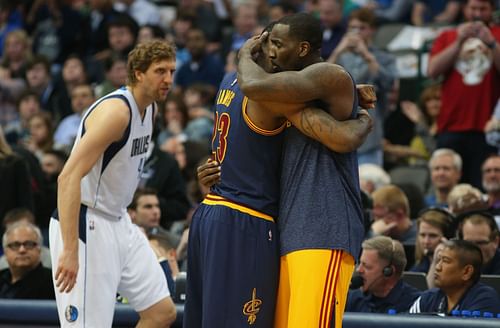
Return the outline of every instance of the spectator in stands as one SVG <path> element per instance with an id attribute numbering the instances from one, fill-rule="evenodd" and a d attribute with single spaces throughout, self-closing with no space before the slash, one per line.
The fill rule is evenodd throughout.
<path id="1" fill-rule="evenodd" d="M 196 18 L 195 14 L 190 11 L 188 11 L 178 8 L 175 19 L 171 23 L 170 29 L 171 30 L 167 31 L 166 39 L 176 44 L 176 63 L 177 67 L 180 67 L 186 62 L 190 59 L 190 55 L 186 47 L 187 33 L 195 24 Z"/>
<path id="2" fill-rule="evenodd" d="M 372 213 L 375 220 L 370 228 L 369 235 L 373 236 L 380 235 L 385 235 L 399 241 L 404 245 L 415 245 L 417 226 L 412 221 L 409 216 L 410 211 L 410 207 L 407 196 L 399 187 L 390 184 L 379 188 L 372 193 L 373 207 Z"/>
<path id="3" fill-rule="evenodd" d="M 447 199 L 448 207 L 449 211 L 456 216 L 474 210 L 483 210 L 487 209 L 487 204 L 484 199 L 483 195 L 480 190 L 476 188 L 469 184 L 465 184 L 457 184 L 450 192 Z"/>
<path id="4" fill-rule="evenodd" d="M 429 162 L 429 168 L 431 175 L 431 190 L 425 198 L 427 206 L 439 206 L 443 207 L 447 206 L 447 201 L 448 195 L 454 186 L 456 186 L 460 180 L 462 169 L 462 157 L 452 149 L 442 148 L 434 151 Z"/>
<path id="5" fill-rule="evenodd" d="M 318 0 L 318 10 L 323 30 L 323 39 L 321 49 L 321 58 L 328 59 L 341 40 L 346 32 L 346 27 L 342 17 L 343 7 L 342 1 L 336 0 Z"/>
<path id="6" fill-rule="evenodd" d="M 7 212 L 3 219 L 2 224 L 2 230 L 7 230 L 11 226 L 19 222 L 29 223 L 33 225 L 36 225 L 34 216 L 33 212 L 25 208 L 20 207 L 11 210 Z M 50 269 L 51 265 L 50 251 L 48 247 L 43 244 L 40 244 L 40 259 L 43 266 Z M 0 271 L 9 267 L 5 253 L 0 259 Z"/>
<path id="7" fill-rule="evenodd" d="M 128 212 L 131 218 L 132 222 L 146 230 L 160 225 L 160 203 L 156 191 L 152 189 L 148 188 L 138 188 L 134 194 L 132 202 L 128 207 Z"/>
<path id="8" fill-rule="evenodd" d="M 49 112 L 40 112 L 33 115 L 30 119 L 28 123 L 29 131 L 29 137 L 23 141 L 23 146 L 37 157 L 39 161 L 41 161 L 44 153 L 54 147 L 54 140 L 53 136 L 54 132 L 52 117 Z"/>
<path id="9" fill-rule="evenodd" d="M 121 13 L 113 8 L 113 0 L 92 0 L 88 1 L 90 12 L 88 16 L 88 21 L 85 22 L 86 25 L 81 28 L 88 28 L 89 41 L 87 53 L 92 56 L 110 47 L 109 46 L 107 31 L 109 22 L 114 19 L 120 16 L 125 16 L 129 19 L 133 19 L 131 16 L 125 13 Z"/>
<path id="10" fill-rule="evenodd" d="M 106 32 L 108 47 L 95 54 L 87 63 L 87 71 L 91 81 L 95 81 L 101 83 L 104 79 L 105 65 L 105 61 L 114 55 L 126 57 L 136 43 L 139 28 L 136 22 L 128 15 L 122 13 L 110 18 L 106 26 Z"/>
<path id="11" fill-rule="evenodd" d="M 418 0 L 413 3 L 411 15 L 411 21 L 413 25 L 420 26 L 432 23 L 436 23 L 444 25 L 449 25 L 455 23 L 460 16 L 461 4 L 461 0 Z"/>
<path id="12" fill-rule="evenodd" d="M 1 67 L 8 71 L 8 79 L 23 79 L 23 86 L 24 84 L 25 69 L 28 61 L 32 55 L 30 39 L 25 30 L 21 29 L 11 30 L 5 37 L 4 50 L 1 60 Z"/>
<path id="13" fill-rule="evenodd" d="M 366 83 L 375 85 L 377 99 L 376 110 L 369 113 L 374 117 L 374 128 L 364 143 L 358 150 L 358 160 L 360 164 L 367 163 L 377 164 L 383 167 L 383 136 L 384 132 L 383 123 L 388 110 L 388 102 L 387 95 L 392 88 L 397 77 L 396 65 L 394 56 L 384 51 L 377 48 L 373 45 L 373 38 L 376 31 L 376 18 L 374 14 L 371 10 L 364 8 L 352 12 L 349 18 L 348 26 L 348 30 L 329 58 L 327 56 L 329 62 L 336 63 L 346 68 L 351 74 L 357 83 Z"/>
<path id="14" fill-rule="evenodd" d="M 363 280 L 362 288 L 349 291 L 345 312 L 358 312 L 387 313 L 389 309 L 393 309 L 397 312 L 407 312 L 409 308 L 421 293 L 418 289 L 404 282 L 401 278 L 402 274 L 407 262 L 406 256 L 403 247 L 401 243 L 385 236 L 378 236 L 364 241 L 362 245 L 362 251 L 359 265 L 356 272 Z"/>
<path id="15" fill-rule="evenodd" d="M 17 3 L 13 1 L 9 0 L 0 0 L 0 26 L 2 26 L 0 33 L 0 56 L 2 56 L 4 51 L 4 45 L 7 34 L 8 34 L 12 31 L 22 28 L 23 23 L 22 20 L 22 15 L 20 11 L 16 7 Z"/>
<path id="16" fill-rule="evenodd" d="M 3 57 L 1 57 L 0 68 L 0 106 L 2 109 L 0 112 L 0 125 L 6 126 L 18 120 L 18 114 L 16 111 L 16 103 L 19 96 L 26 88 L 26 83 L 24 79 L 26 64 L 31 54 L 29 39 L 27 34 L 24 30 L 18 29 L 9 32 L 5 37 L 5 43 L 0 45 L 4 47 Z M 2 10 L 0 9 L 0 17 Z M 2 6 L 0 2 L 0 8 Z"/>
<path id="17" fill-rule="evenodd" d="M 157 190 L 161 209 L 161 216 L 160 223 L 164 228 L 169 228 L 173 221 L 178 221 L 185 220 L 191 205 L 186 194 L 186 180 L 184 180 L 178 163 L 173 156 L 161 150 L 158 144 L 150 144 L 152 150 L 144 166 L 139 186 L 152 188 Z"/>
<path id="18" fill-rule="evenodd" d="M 387 185 L 391 183 L 391 179 L 388 173 L 381 167 L 375 164 L 366 163 L 359 165 L 359 172 L 360 186 L 363 191 L 370 195 L 376 190 L 383 186 Z"/>
<path id="19" fill-rule="evenodd" d="M 0 124 L 0 211 L 0 216 L 2 219 L 9 210 L 19 207 L 24 207 L 33 210 L 34 204 L 33 193 L 31 187 L 31 178 L 27 163 L 23 158 L 15 154 L 6 141 L 3 132 L 2 126 Z"/>
<path id="20" fill-rule="evenodd" d="M 420 102 L 421 108 L 414 102 L 407 100 L 401 101 L 401 111 L 415 126 L 415 132 L 406 151 L 399 156 L 406 160 L 406 164 L 415 165 L 426 164 L 436 147 L 437 118 L 441 107 L 441 92 L 440 85 L 435 84 L 425 88 L 422 92 L 420 98 Z M 395 127 L 400 134 L 400 127 Z"/>
<path id="21" fill-rule="evenodd" d="M 445 242 L 441 250 L 437 251 L 435 255 L 437 259 L 436 270 L 434 277 L 435 285 L 439 288 L 434 288 L 424 292 L 415 302 L 410 309 L 409 313 L 437 313 L 450 316 L 453 310 L 465 310 L 497 313 L 500 308 L 500 301 L 498 293 L 491 287 L 485 285 L 479 282 L 481 271 L 482 259 L 481 250 L 474 244 L 468 241 L 454 239 Z"/>
<path id="22" fill-rule="evenodd" d="M 50 112 L 55 123 L 58 123 L 63 118 L 71 114 L 71 107 L 62 93 L 60 89 L 56 87 L 56 84 L 51 75 L 51 64 L 47 58 L 41 55 L 35 55 L 28 63 L 26 67 L 26 77 L 28 88 L 36 92 L 40 100 L 41 106 L 44 110 Z"/>
<path id="23" fill-rule="evenodd" d="M 59 69 L 69 55 L 75 53 L 83 56 L 87 42 L 86 35 L 82 27 L 84 23 L 84 19 L 81 13 L 72 7 L 69 1 L 53 0 L 51 1 L 34 1 L 25 18 L 25 25 L 33 40 L 33 52 L 44 56 Z"/>
<path id="24" fill-rule="evenodd" d="M 484 190 L 487 194 L 487 199 L 489 210 L 495 217 L 500 217 L 500 155 L 492 155 L 486 159 L 482 166 L 482 185 Z M 497 219 L 497 225 L 500 221 L 500 219 Z"/>
<path id="25" fill-rule="evenodd" d="M 190 54 L 191 59 L 184 63 L 178 70 L 176 74 L 176 92 L 179 93 L 186 90 L 191 85 L 199 83 L 210 85 L 214 95 L 224 75 L 224 63 L 217 55 L 208 53 L 207 50 L 207 42 L 204 31 L 198 28 L 191 28 L 187 33 L 186 47 Z"/>
<path id="26" fill-rule="evenodd" d="M 159 125 L 161 129 L 157 138 L 157 143 L 161 145 L 166 142 L 169 138 L 178 137 L 183 133 L 189 119 L 186 105 L 183 100 L 182 96 L 170 93 L 167 98 L 164 104 L 160 104 L 159 113 Z"/>
<path id="27" fill-rule="evenodd" d="M 81 58 L 75 54 L 71 54 L 64 62 L 61 75 L 63 86 L 69 96 L 75 87 L 85 83 L 87 83 L 87 79 L 85 67 L 83 62 Z"/>
<path id="28" fill-rule="evenodd" d="M 142 43 L 156 39 L 164 39 L 165 37 L 165 32 L 161 26 L 156 24 L 148 24 L 140 26 L 138 34 L 137 43 Z"/>
<path id="29" fill-rule="evenodd" d="M 474 212 L 465 213 L 460 217 L 459 234 L 460 239 L 469 241 L 477 245 L 480 249 L 482 253 L 483 263 L 481 270 L 481 274 L 500 274 L 500 249 L 498 248 L 500 239 L 499 229 L 493 216 L 487 212 L 473 211 Z"/>
<path id="30" fill-rule="evenodd" d="M 96 86 L 95 91 L 95 97 L 98 99 L 111 92 L 117 89 L 126 84 L 127 74 L 127 58 L 120 54 L 115 53 L 109 57 L 104 60 L 105 79 L 101 83 Z"/>
<path id="31" fill-rule="evenodd" d="M 232 17 L 233 27 L 228 31 L 231 33 L 224 34 L 222 41 L 221 58 L 226 58 L 230 51 L 238 51 L 247 39 L 254 35 L 255 31 L 258 26 L 258 15 L 256 2 L 248 1 L 243 1 L 234 7 Z"/>
<path id="32" fill-rule="evenodd" d="M 213 127 L 213 114 L 212 107 L 215 97 L 215 93 L 211 86 L 203 83 L 197 83 L 189 86 L 184 93 L 184 102 L 187 108 L 188 120 L 184 133 L 188 140 L 205 143 L 209 149 L 209 143 L 211 139 Z"/>
<path id="33" fill-rule="evenodd" d="M 29 121 L 35 114 L 40 113 L 42 109 L 38 95 L 34 91 L 30 90 L 25 90 L 19 97 L 17 104 L 17 109 L 19 116 L 19 118 L 5 126 L 5 135 L 8 142 L 12 145 L 21 144 L 23 140 L 29 137 Z"/>
<path id="34" fill-rule="evenodd" d="M 0 271 L 0 298 L 21 299 L 55 299 L 54 288 L 52 281 L 52 274 L 51 270 L 42 266 L 40 258 L 41 252 L 40 246 L 43 244 L 42 236 L 39 228 L 31 223 L 23 222 L 17 222 L 8 227 L 3 236 L 2 241 L 9 268 Z"/>
<path id="35" fill-rule="evenodd" d="M 415 250 L 415 265 L 408 271 L 428 273 L 428 272 L 434 256 L 435 249 L 443 240 L 443 238 L 449 239 L 455 237 L 455 219 L 453 215 L 445 209 L 437 207 L 430 207 L 422 210 L 419 215 L 417 221 L 417 238 Z"/>
<path id="36" fill-rule="evenodd" d="M 487 145 L 483 130 L 486 123 L 490 118 L 494 107 L 500 95 L 500 47 L 498 43 L 500 39 L 500 27 L 492 24 L 492 16 L 494 8 L 493 0 L 467 0 L 463 11 L 465 21 L 457 27 L 443 31 L 433 43 L 428 66 L 428 74 L 431 78 L 444 77 L 441 96 L 442 104 L 438 120 L 437 148 L 453 148 L 463 159 L 462 181 L 479 188 L 481 184 L 480 167 L 490 152 L 497 152 L 494 148 Z M 463 97 L 457 95 L 468 95 Z"/>
<path id="37" fill-rule="evenodd" d="M 54 135 L 54 140 L 58 147 L 69 153 L 72 147 L 78 132 L 78 128 L 84 113 L 95 100 L 93 88 L 88 84 L 81 84 L 74 87 L 71 92 L 71 105 L 74 113 L 63 119 L 58 125 Z"/>
<path id="38" fill-rule="evenodd" d="M 180 270 L 177 262 L 176 249 L 179 243 L 180 239 L 161 227 L 153 227 L 155 228 L 146 229 L 146 234 L 151 245 L 161 260 L 166 260 L 170 269 L 173 279 L 175 279 Z"/>

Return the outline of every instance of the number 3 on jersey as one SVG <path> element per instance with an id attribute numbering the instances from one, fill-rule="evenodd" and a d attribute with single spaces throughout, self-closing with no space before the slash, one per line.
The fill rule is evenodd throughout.
<path id="1" fill-rule="evenodd" d="M 219 116 L 219 112 L 216 112 L 212 143 L 212 148 L 214 157 L 219 163 L 223 162 L 226 152 L 227 148 L 227 137 L 229 132 L 230 124 L 230 117 L 228 113 L 223 113 Z"/>

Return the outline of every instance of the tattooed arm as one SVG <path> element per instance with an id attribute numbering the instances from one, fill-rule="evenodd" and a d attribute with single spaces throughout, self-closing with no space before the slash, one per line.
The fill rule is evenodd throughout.
<path id="1" fill-rule="evenodd" d="M 303 110 L 287 116 L 288 120 L 304 134 L 313 139 L 318 141 L 333 151 L 341 153 L 354 151 L 365 141 L 366 137 L 372 128 L 373 122 L 370 116 L 366 110 L 360 110 L 356 119 L 341 121 L 337 121 L 327 113 L 320 109 L 314 108 L 307 108 Z"/>

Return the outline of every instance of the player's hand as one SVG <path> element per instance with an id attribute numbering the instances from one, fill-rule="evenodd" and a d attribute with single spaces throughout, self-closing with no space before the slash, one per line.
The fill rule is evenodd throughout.
<path id="1" fill-rule="evenodd" d="M 366 109 L 374 109 L 376 104 L 377 99 L 376 96 L 375 89 L 373 85 L 365 84 L 357 84 L 356 87 L 358 95 L 358 102 L 360 107 Z"/>
<path id="2" fill-rule="evenodd" d="M 198 181 L 205 187 L 209 188 L 215 184 L 220 182 L 221 170 L 220 166 L 218 162 L 211 159 L 208 159 L 206 163 L 202 165 L 197 168 L 197 173 Z"/>
<path id="3" fill-rule="evenodd" d="M 373 128 L 373 120 L 367 110 L 363 109 L 359 109 L 358 112 L 358 119 L 363 120 L 367 122 L 367 127 L 366 136 Z"/>
<path id="4" fill-rule="evenodd" d="M 264 32 L 258 36 L 254 36 L 250 38 L 244 43 L 239 52 L 238 55 L 239 58 L 244 55 L 248 55 L 252 56 L 252 58 L 257 54 L 262 51 L 262 43 L 266 41 L 268 36 L 268 32 Z"/>
<path id="5" fill-rule="evenodd" d="M 78 250 L 74 251 L 71 251 L 64 249 L 59 258 L 56 272 L 55 277 L 56 288 L 58 288 L 61 293 L 68 293 L 72 290 L 75 285 L 79 266 L 78 259 Z"/>

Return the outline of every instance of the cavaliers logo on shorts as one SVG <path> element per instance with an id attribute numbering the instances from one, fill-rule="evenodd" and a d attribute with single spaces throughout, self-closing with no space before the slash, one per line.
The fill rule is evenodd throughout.
<path id="1" fill-rule="evenodd" d="M 65 317 L 68 322 L 73 322 L 77 320 L 78 316 L 78 310 L 75 306 L 71 305 L 68 305 L 65 310 Z"/>
<path id="2" fill-rule="evenodd" d="M 248 322 L 250 325 L 254 325 L 256 318 L 257 320 L 257 314 L 260 310 L 260 305 L 262 304 L 262 300 L 256 298 L 256 288 L 254 288 L 252 294 L 252 299 L 244 304 L 243 309 L 243 314 L 248 317 Z"/>

